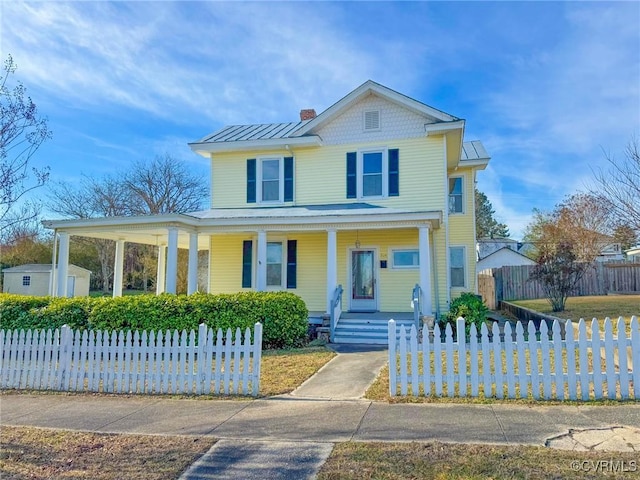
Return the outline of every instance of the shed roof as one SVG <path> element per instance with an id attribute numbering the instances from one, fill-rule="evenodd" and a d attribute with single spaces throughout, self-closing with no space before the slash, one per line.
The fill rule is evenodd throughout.
<path id="1" fill-rule="evenodd" d="M 17 266 L 3 269 L 3 273 L 50 273 L 52 268 L 51 264 L 26 264 Z M 91 273 L 91 271 L 82 267 L 76 265 L 70 264 L 69 267 L 71 269 L 80 270 Z"/>

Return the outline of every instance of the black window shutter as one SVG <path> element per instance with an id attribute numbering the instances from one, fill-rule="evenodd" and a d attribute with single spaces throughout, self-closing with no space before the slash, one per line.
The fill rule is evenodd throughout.
<path id="1" fill-rule="evenodd" d="M 294 191 L 294 157 L 284 157 L 284 201 L 287 202 L 293 201 Z"/>
<path id="2" fill-rule="evenodd" d="M 297 240 L 288 240 L 287 243 L 287 288 L 297 288 Z"/>
<path id="3" fill-rule="evenodd" d="M 399 149 L 388 149 L 388 196 L 399 196 Z"/>
<path id="4" fill-rule="evenodd" d="M 357 152 L 348 152 L 346 155 L 346 185 L 347 187 L 346 198 L 357 198 Z"/>
<path id="5" fill-rule="evenodd" d="M 242 267 L 242 288 L 251 288 L 252 284 L 252 240 L 243 240 Z"/>
<path id="6" fill-rule="evenodd" d="M 246 195 L 247 199 L 247 203 L 256 203 L 256 189 L 257 185 L 256 180 L 256 159 L 247 159 L 247 193 Z"/>

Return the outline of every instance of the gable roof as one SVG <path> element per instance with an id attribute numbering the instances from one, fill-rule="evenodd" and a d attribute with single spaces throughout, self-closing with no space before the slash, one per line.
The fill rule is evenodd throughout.
<path id="1" fill-rule="evenodd" d="M 194 152 L 206 157 L 213 152 L 229 151 L 239 149 L 245 150 L 306 145 L 311 146 L 322 146 L 322 139 L 314 133 L 324 125 L 331 121 L 362 99 L 369 95 L 376 95 L 425 117 L 425 133 L 444 133 L 450 130 L 464 131 L 464 120 L 448 114 L 370 80 L 369 80 L 312 119 L 297 122 L 225 126 L 221 129 L 194 142 L 188 144 Z M 489 158 L 481 144 L 477 147 L 469 146 L 468 160 L 472 161 L 476 160 L 485 161 Z"/>
<path id="2" fill-rule="evenodd" d="M 51 264 L 24 264 L 17 266 L 3 269 L 3 273 L 51 273 Z M 91 271 L 85 268 L 77 266 L 78 265 L 69 264 L 69 268 L 78 271 L 83 271 L 91 273 Z"/>
<path id="3" fill-rule="evenodd" d="M 357 102 L 369 95 L 374 94 L 391 102 L 402 106 L 416 113 L 430 117 L 432 123 L 457 122 L 465 122 L 456 117 L 434 108 L 375 82 L 370 79 L 357 88 L 301 127 L 296 133 L 302 135 L 309 133 L 322 126 L 341 114 Z"/>

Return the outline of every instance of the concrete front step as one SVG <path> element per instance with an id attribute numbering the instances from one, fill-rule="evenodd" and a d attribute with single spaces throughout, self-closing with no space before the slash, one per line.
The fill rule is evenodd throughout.
<path id="1" fill-rule="evenodd" d="M 382 345 L 388 343 L 388 320 L 360 318 L 341 318 L 335 330 L 334 343 L 351 343 L 374 344 Z M 397 321 L 397 325 L 405 325 L 406 328 L 410 328 L 414 324 L 412 320 L 401 319 Z"/>

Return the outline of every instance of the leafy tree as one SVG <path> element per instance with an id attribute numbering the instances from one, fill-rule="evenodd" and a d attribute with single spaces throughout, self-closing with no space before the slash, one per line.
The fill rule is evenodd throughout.
<path id="1" fill-rule="evenodd" d="M 623 159 L 616 158 L 605 152 L 605 157 L 609 165 L 608 169 L 599 169 L 594 171 L 594 184 L 590 189 L 590 193 L 607 201 L 610 208 L 610 216 L 614 218 L 619 225 L 627 225 L 634 230 L 636 237 L 640 236 L 640 142 L 636 136 L 627 143 Z"/>
<path id="2" fill-rule="evenodd" d="M 578 193 L 567 197 L 550 212 L 545 212 L 534 209 L 532 222 L 526 227 L 524 240 L 531 243 L 533 247 L 532 255 L 535 260 L 554 251 L 561 244 L 569 245 L 578 261 L 591 262 L 598 256 L 603 246 L 611 241 L 611 237 L 607 235 L 612 227 L 607 203 L 600 198 L 590 194 Z"/>
<path id="3" fill-rule="evenodd" d="M 45 140 L 49 139 L 52 135 L 47 125 L 47 119 L 39 116 L 36 105 L 26 94 L 26 89 L 19 80 L 12 88 L 9 84 L 9 77 L 15 72 L 17 65 L 9 54 L 0 76 L 0 229 L 4 229 L 22 221 L 29 220 L 37 216 L 40 210 L 36 203 L 22 203 L 19 212 L 15 212 L 14 208 L 26 193 L 45 184 L 49 176 L 49 168 L 29 168 L 30 159 Z"/>
<path id="4" fill-rule="evenodd" d="M 530 275 L 530 279 L 539 281 L 541 284 L 546 296 L 552 307 L 553 312 L 559 312 L 564 310 L 567 298 L 572 290 L 585 273 L 588 268 L 591 268 L 591 264 L 579 261 L 574 251 L 573 245 L 566 242 L 562 242 L 551 248 L 546 248 L 541 251 L 537 263 L 534 267 Z"/>
<path id="5" fill-rule="evenodd" d="M 507 238 L 509 235 L 509 231 L 507 225 L 499 222 L 494 217 L 495 211 L 494 211 L 491 203 L 485 194 L 476 188 L 475 193 L 476 236 L 478 239 L 483 238 Z"/>
<path id="6" fill-rule="evenodd" d="M 130 171 L 121 174 L 96 178 L 84 176 L 78 184 L 57 183 L 50 188 L 49 210 L 69 218 L 88 218 L 186 212 L 201 209 L 208 192 L 206 185 L 201 178 L 192 173 L 182 164 L 166 153 L 149 161 L 135 163 Z M 125 254 L 125 283 L 144 289 L 155 280 L 156 272 L 157 252 L 150 246 L 127 243 Z M 74 241 L 94 246 L 99 260 L 100 268 L 96 276 L 105 294 L 109 289 L 113 274 L 113 260 L 115 252 L 115 243 L 110 240 L 74 237 Z M 178 292 L 186 291 L 186 262 L 179 261 Z M 92 268 L 84 264 L 85 268 Z"/>
<path id="7" fill-rule="evenodd" d="M 640 239 L 640 234 L 637 234 L 630 226 L 626 225 L 619 225 L 614 228 L 613 237 L 617 243 L 620 243 L 622 251 L 629 249 L 633 247 L 637 244 Z"/>

